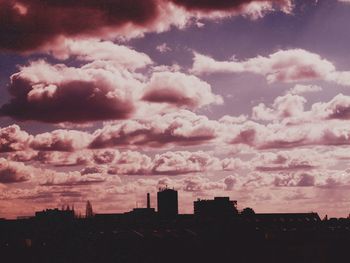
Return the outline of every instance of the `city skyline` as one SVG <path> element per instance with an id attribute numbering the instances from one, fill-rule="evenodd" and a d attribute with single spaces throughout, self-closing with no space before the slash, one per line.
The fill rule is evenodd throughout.
<path id="1" fill-rule="evenodd" d="M 249 207 L 238 209 L 238 200 L 232 200 L 228 197 L 222 196 L 216 196 L 211 199 L 201 199 L 193 200 L 193 212 L 184 214 L 179 212 L 178 194 L 177 190 L 165 187 L 159 189 L 157 193 L 156 206 L 152 208 L 151 201 L 151 197 L 150 193 L 146 193 L 146 198 L 145 206 L 141 207 L 136 202 L 136 207 L 129 211 L 125 211 L 121 213 L 102 213 L 94 210 L 91 202 L 88 199 L 85 204 L 85 214 L 76 210 L 74 204 L 65 204 L 60 208 L 56 207 L 46 208 L 40 211 L 35 211 L 32 215 L 22 216 L 18 216 L 15 220 L 23 220 L 42 219 L 54 222 L 58 219 L 62 220 L 85 219 L 89 220 L 94 218 L 101 219 L 112 219 L 117 223 L 117 218 L 122 216 L 126 219 L 130 218 L 137 219 L 151 219 L 153 220 L 157 218 L 165 222 L 180 218 L 184 216 L 194 216 L 198 218 L 218 220 L 218 219 L 229 220 L 240 217 L 246 219 L 266 217 L 275 218 L 286 217 L 284 218 L 317 217 L 320 222 L 320 217 L 316 211 L 293 213 L 281 213 L 274 211 L 267 213 L 256 213 L 253 208 Z M 328 221 L 328 215 L 325 215 L 323 221 Z M 4 218 L 0 218 L 0 220 L 7 221 L 8 219 Z M 345 220 L 344 216 L 338 220 Z M 346 219 L 350 219 L 349 215 Z M 333 220 L 338 218 L 330 218 Z"/>
<path id="2" fill-rule="evenodd" d="M 252 207 L 258 213 L 289 213 L 317 211 L 321 217 L 346 217 L 350 211 L 350 55 L 349 51 L 350 37 L 349 25 L 350 0 L 255 0 L 223 1 L 148 0 L 122 1 L 97 0 L 81 1 L 0 0 L 0 218 L 13 218 L 49 207 L 60 207 L 65 204 L 74 204 L 77 210 L 84 211 L 86 200 L 90 200 L 95 210 L 104 213 L 130 211 L 148 193 L 155 197 L 159 188 L 170 186 L 179 191 L 179 213 L 193 212 L 193 200 L 222 196 L 237 200 L 242 207 Z M 156 207 L 154 197 L 151 206 Z"/>

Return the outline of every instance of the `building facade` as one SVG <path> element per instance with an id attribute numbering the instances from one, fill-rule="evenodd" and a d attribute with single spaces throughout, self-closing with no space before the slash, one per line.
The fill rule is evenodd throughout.
<path id="1" fill-rule="evenodd" d="M 238 214 L 237 205 L 237 201 L 232 201 L 227 197 L 216 197 L 212 200 L 204 200 L 198 199 L 198 200 L 194 202 L 194 214 L 197 216 L 214 218 L 215 217 L 222 217 L 233 216 Z"/>
<path id="2" fill-rule="evenodd" d="M 173 217 L 178 215 L 178 193 L 176 190 L 167 188 L 161 188 L 157 194 L 157 202 L 158 212 L 159 216 L 164 217 Z"/>

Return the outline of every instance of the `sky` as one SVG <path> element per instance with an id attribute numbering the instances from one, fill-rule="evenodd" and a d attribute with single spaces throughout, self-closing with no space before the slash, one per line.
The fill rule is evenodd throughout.
<path id="1" fill-rule="evenodd" d="M 161 187 L 171 187 L 179 191 L 179 213 L 193 213 L 193 200 L 225 196 L 238 201 L 238 208 L 252 207 L 256 212 L 317 212 L 322 216 L 346 217 L 350 212 L 350 61 L 349 0 L 127 0 L 0 0 L 0 217 L 9 218 L 28 215 L 43 209 L 73 205 L 78 213 L 84 213 L 85 203 L 89 199 L 96 213 L 119 213 L 146 206 L 146 193 L 151 192 L 152 206 L 156 208 L 156 192 Z"/>

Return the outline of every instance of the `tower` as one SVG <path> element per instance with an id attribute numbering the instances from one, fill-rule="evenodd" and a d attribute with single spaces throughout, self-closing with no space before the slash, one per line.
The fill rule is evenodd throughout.
<path id="1" fill-rule="evenodd" d="M 158 214 L 162 217 L 167 217 L 165 218 L 174 217 L 179 214 L 178 213 L 178 193 L 176 190 L 172 189 L 164 188 L 160 188 L 157 194 L 157 198 Z"/>
<path id="2" fill-rule="evenodd" d="M 151 208 L 150 199 L 150 193 L 147 193 L 147 209 L 150 209 Z"/>

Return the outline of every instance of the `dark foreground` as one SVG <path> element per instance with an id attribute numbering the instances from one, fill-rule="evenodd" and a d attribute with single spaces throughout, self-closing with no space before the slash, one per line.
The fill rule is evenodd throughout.
<path id="1" fill-rule="evenodd" d="M 127 262 L 168 263 L 199 262 L 203 263 L 208 262 L 259 262 L 280 263 L 284 262 L 299 263 L 348 262 L 350 247 L 350 219 L 337 220 L 301 222 L 297 220 L 290 222 L 271 220 L 245 219 L 240 218 L 230 219 L 199 219 L 192 216 L 183 216 L 176 219 L 168 220 L 154 219 L 143 219 L 122 221 L 115 218 L 100 218 L 65 220 L 43 220 L 33 219 L 10 221 L 0 221 L 0 262 L 43 263 L 56 263 L 87 262 L 92 263 Z"/>

